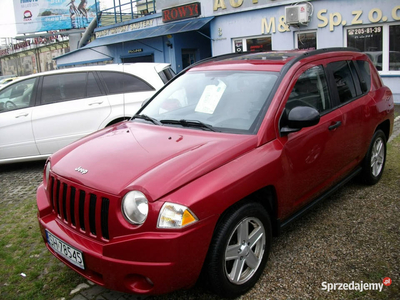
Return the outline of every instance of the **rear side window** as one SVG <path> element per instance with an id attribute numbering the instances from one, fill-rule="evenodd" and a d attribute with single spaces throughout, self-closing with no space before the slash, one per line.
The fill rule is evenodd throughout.
<path id="1" fill-rule="evenodd" d="M 363 93 L 365 93 L 369 91 L 371 87 L 371 74 L 369 62 L 361 60 L 356 60 L 355 63 L 358 68 L 360 77 L 362 94 Z"/>
<path id="2" fill-rule="evenodd" d="M 117 72 L 100 72 L 101 76 L 105 83 L 108 90 L 109 94 L 115 94 L 136 92 L 155 91 L 153 87 L 143 80 L 135 76 L 129 74 Z"/>
<path id="3" fill-rule="evenodd" d="M 168 82 L 170 80 L 175 76 L 175 72 L 170 68 L 167 68 L 158 73 L 164 84 Z"/>
<path id="4" fill-rule="evenodd" d="M 347 61 L 339 61 L 328 64 L 332 71 L 335 82 L 339 96 L 340 103 L 344 103 L 349 101 L 353 99 L 357 96 L 355 85 L 352 73 L 349 65 Z"/>

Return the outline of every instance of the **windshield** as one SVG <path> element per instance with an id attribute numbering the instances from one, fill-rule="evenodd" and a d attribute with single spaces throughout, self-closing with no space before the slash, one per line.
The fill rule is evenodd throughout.
<path id="1" fill-rule="evenodd" d="M 165 126 L 181 126 L 207 130 L 211 128 L 215 131 L 238 133 L 256 133 L 260 117 L 263 112 L 263 108 L 277 78 L 279 74 L 268 72 L 233 71 L 210 71 L 202 72 L 189 72 L 176 79 L 158 94 L 139 114 L 159 122 Z"/>

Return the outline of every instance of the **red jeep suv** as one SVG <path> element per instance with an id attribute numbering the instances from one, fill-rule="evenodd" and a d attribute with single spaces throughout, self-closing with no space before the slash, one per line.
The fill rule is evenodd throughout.
<path id="1" fill-rule="evenodd" d="M 37 192 L 38 217 L 42 235 L 47 248 L 61 261 L 86 278 L 109 289 L 144 295 L 160 294 L 192 286 L 202 271 L 214 292 L 224 297 L 235 297 L 248 291 L 260 277 L 267 262 L 273 235 L 278 235 L 282 228 L 356 175 L 369 184 L 375 184 L 381 178 L 385 163 L 387 141 L 393 129 L 394 106 L 392 93 L 383 83 L 367 55 L 344 47 L 311 51 L 294 51 L 230 54 L 212 58 L 190 66 L 171 81 L 146 103 L 131 120 L 104 129 L 73 143 L 52 155 L 46 163 L 43 181 Z"/>

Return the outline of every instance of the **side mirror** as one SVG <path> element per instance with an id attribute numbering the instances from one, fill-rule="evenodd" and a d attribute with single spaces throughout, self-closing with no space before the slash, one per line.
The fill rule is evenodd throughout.
<path id="1" fill-rule="evenodd" d="M 281 133 L 287 133 L 296 132 L 305 127 L 310 127 L 318 124 L 320 119 L 320 115 L 318 111 L 314 108 L 307 106 L 299 106 L 293 108 L 288 114 L 286 122 L 287 126 L 281 128 Z"/>

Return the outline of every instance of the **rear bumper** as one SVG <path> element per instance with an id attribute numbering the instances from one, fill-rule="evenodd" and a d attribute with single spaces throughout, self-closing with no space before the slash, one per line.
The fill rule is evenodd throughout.
<path id="1" fill-rule="evenodd" d="M 39 187 L 37 194 L 38 214 L 38 219 L 41 232 L 46 245 L 50 252 L 66 265 L 89 280 L 103 287 L 121 292 L 148 295 L 164 294 L 179 289 L 188 288 L 194 285 L 200 273 L 207 251 L 214 227 L 216 221 L 212 218 L 199 222 L 183 231 L 175 232 L 167 231 L 139 233 L 126 236 L 107 242 L 102 243 L 72 230 L 57 217 L 49 208 L 45 193 L 42 187 Z M 58 254 L 49 246 L 46 236 L 46 230 L 76 249 L 83 253 L 85 269 L 80 268 L 69 262 L 63 257 Z"/>

